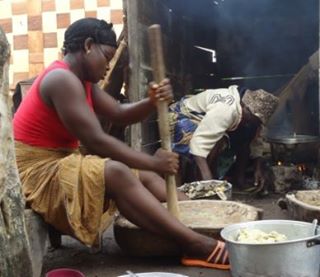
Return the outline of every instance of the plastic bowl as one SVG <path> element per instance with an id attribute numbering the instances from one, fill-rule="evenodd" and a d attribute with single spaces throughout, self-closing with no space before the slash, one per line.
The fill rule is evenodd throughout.
<path id="1" fill-rule="evenodd" d="M 138 277 L 188 277 L 187 275 L 183 275 L 174 273 L 162 272 L 146 272 L 144 273 L 135 273 L 134 275 Z M 126 275 L 117 276 L 120 277 L 128 277 L 132 276 L 130 274 L 126 274 Z"/>
<path id="2" fill-rule="evenodd" d="M 46 273 L 46 277 L 85 277 L 85 275 L 79 271 L 73 269 L 63 268 L 59 268 L 61 269 L 56 269 Z"/>

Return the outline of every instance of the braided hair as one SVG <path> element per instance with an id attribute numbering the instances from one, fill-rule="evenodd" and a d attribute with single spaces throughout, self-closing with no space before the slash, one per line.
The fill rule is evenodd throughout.
<path id="1" fill-rule="evenodd" d="M 113 47 L 117 47 L 116 35 L 113 29 L 113 24 L 105 21 L 94 18 L 83 18 L 72 23 L 67 29 L 64 35 L 64 40 L 62 52 L 65 56 L 68 53 L 72 53 L 77 51 L 83 49 L 85 40 L 88 38 L 92 38 L 93 42 L 95 43 L 108 45 Z"/>

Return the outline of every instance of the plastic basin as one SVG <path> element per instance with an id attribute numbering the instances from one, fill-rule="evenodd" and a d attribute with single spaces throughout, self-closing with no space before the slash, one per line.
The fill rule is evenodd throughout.
<path id="1" fill-rule="evenodd" d="M 46 277 L 85 277 L 85 275 L 79 271 L 77 270 L 65 268 L 60 268 L 62 269 L 56 269 L 46 273 Z"/>

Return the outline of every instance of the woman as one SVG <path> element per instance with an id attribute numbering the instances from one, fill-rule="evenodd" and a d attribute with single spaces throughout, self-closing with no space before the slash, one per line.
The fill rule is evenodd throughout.
<path id="1" fill-rule="evenodd" d="M 103 115 L 113 122 L 124 124 L 139 122 L 155 109 L 155 101 L 172 101 L 172 91 L 168 80 L 164 80 L 158 85 L 151 85 L 149 98 L 130 104 L 119 104 L 109 95 L 98 88 L 97 82 L 104 77 L 109 62 L 115 52 L 116 37 L 111 24 L 92 18 L 85 18 L 77 21 L 69 26 L 65 34 L 63 61 L 54 62 L 38 76 L 14 117 L 14 134 L 16 142 L 16 154 L 18 167 L 27 204 L 58 230 L 74 237 L 88 245 L 92 245 L 97 237 L 102 215 L 105 209 L 112 218 L 114 203 L 120 212 L 133 223 L 149 231 L 176 241 L 185 255 L 181 262 L 187 265 L 197 265 L 225 269 L 229 268 L 227 252 L 223 243 L 201 235 L 190 230 L 169 214 L 159 201 L 166 201 L 164 180 L 155 173 L 166 174 L 175 174 L 178 169 L 178 158 L 176 154 L 160 150 L 153 156 L 135 151 L 120 141 L 103 132 L 96 115 Z M 83 156 L 77 151 L 79 141 L 95 155 Z M 137 175 L 129 168 L 135 168 L 139 170 Z M 180 193 L 180 199 L 186 198 Z"/>
<path id="2" fill-rule="evenodd" d="M 197 170 L 193 177 L 199 180 L 209 180 L 215 178 L 223 179 L 233 164 L 233 184 L 243 187 L 246 182 L 244 175 L 250 157 L 256 160 L 255 182 L 256 186 L 263 186 L 264 180 L 261 169 L 262 153 L 262 149 L 258 146 L 254 147 L 257 142 L 262 139 L 260 134 L 262 127 L 266 125 L 269 119 L 278 105 L 278 98 L 275 96 L 261 89 L 253 91 L 233 85 L 227 88 L 213 89 L 209 89 L 195 95 L 187 95 L 180 100 L 169 107 L 170 113 L 169 113 L 173 146 L 173 151 L 178 153 L 183 157 L 187 157 Z"/>

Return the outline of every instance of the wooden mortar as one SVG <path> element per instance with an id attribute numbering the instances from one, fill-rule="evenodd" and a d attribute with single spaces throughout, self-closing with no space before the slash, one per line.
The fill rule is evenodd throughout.
<path id="1" fill-rule="evenodd" d="M 189 200 L 189 201 L 179 201 L 180 221 L 193 230 L 202 234 L 216 238 L 220 238 L 220 231 L 226 226 L 230 224 L 261 219 L 263 211 L 252 206 L 233 201 L 211 200 Z M 123 251 L 130 255 L 137 256 L 176 256 L 181 255 L 178 247 L 175 242 L 165 238 L 160 237 L 138 227 L 127 220 L 123 216 L 119 215 L 115 220 L 114 225 L 114 235 L 117 243 Z"/>

